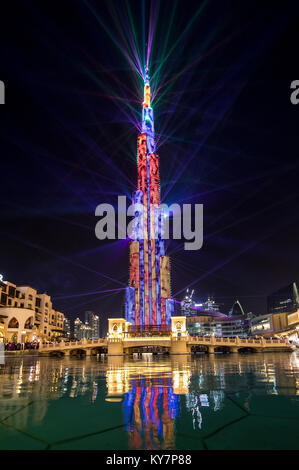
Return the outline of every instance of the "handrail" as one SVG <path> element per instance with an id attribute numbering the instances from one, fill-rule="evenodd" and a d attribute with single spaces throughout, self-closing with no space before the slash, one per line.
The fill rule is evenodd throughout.
<path id="1" fill-rule="evenodd" d="M 223 345 L 228 346 L 237 346 L 237 348 L 249 346 L 266 348 L 271 346 L 280 347 L 280 345 L 286 345 L 291 346 L 291 344 L 287 338 L 273 338 L 273 339 L 261 337 L 257 338 L 247 337 L 249 338 L 229 337 L 199 336 L 173 337 L 169 336 L 165 337 L 165 340 L 180 341 L 186 341 L 194 345 L 219 346 Z M 40 344 L 39 348 L 41 351 L 52 350 L 68 350 L 74 348 L 89 348 L 99 346 L 106 346 L 110 343 L 120 343 L 125 340 L 128 341 L 132 340 L 137 341 L 139 339 L 143 341 L 147 340 L 150 343 L 158 338 L 161 342 L 162 337 L 160 336 L 145 337 L 139 338 L 127 336 L 124 338 L 101 338 L 85 340 L 56 342 L 49 344 Z"/>

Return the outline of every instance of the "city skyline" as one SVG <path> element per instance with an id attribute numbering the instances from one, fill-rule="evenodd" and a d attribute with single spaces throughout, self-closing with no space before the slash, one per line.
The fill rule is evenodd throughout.
<path id="1" fill-rule="evenodd" d="M 223 457 L 220 451 L 265 451 L 269 453 L 298 450 L 299 370 L 299 248 L 298 133 L 299 87 L 295 50 L 298 39 L 299 3 L 221 0 L 74 0 L 67 2 L 6 2 L 1 12 L 0 89 L 0 214 L 0 449 L 7 451 L 68 451 L 67 458 L 78 455 L 79 450 L 96 451 L 99 465 L 123 464 L 139 468 L 150 465 L 197 465 L 202 455 Z"/>
<path id="2" fill-rule="evenodd" d="M 197 202 L 205 204 L 204 245 L 197 253 L 185 253 L 177 242 L 171 240 L 168 247 L 172 262 L 172 289 L 175 300 L 181 300 L 185 289 L 191 284 L 203 298 L 213 295 L 227 313 L 235 300 L 239 299 L 245 311 L 260 314 L 266 312 L 266 296 L 298 278 L 296 161 L 297 109 L 290 101 L 290 83 L 294 79 L 291 59 L 286 53 L 295 36 L 296 28 L 292 9 L 282 14 L 274 9 L 271 13 L 271 22 L 265 26 L 266 11 L 256 12 L 253 5 L 229 9 L 212 22 L 211 5 L 199 12 L 196 5 L 188 12 L 179 4 L 173 12 L 173 25 L 163 29 L 168 13 L 167 7 L 162 5 L 158 13 L 152 12 L 152 26 L 156 27 L 152 39 L 150 65 L 153 72 L 152 86 L 157 126 L 157 151 L 160 155 L 161 201 L 169 203 Z M 143 85 L 134 57 L 143 58 L 142 32 L 137 30 L 137 56 L 124 43 L 120 43 L 121 35 L 108 7 L 104 2 L 100 17 L 106 29 L 95 26 L 93 11 L 78 7 L 71 12 L 44 7 L 29 14 L 23 6 L 17 23 L 24 36 L 33 42 L 33 49 L 25 42 L 16 50 L 9 31 L 4 42 L 6 52 L 3 57 L 3 80 L 6 85 L 5 117 L 1 131 L 1 153 L 4 157 L 1 202 L 3 222 L 1 233 L 3 250 L 1 272 L 18 285 L 28 284 L 50 293 L 57 308 L 73 320 L 84 310 L 100 311 L 104 319 L 121 313 L 128 281 L 129 247 L 128 241 L 101 242 L 94 237 L 95 207 L 104 200 L 115 204 L 117 194 L 131 195 L 136 187 L 136 133 L 140 132 L 139 104 L 142 99 Z M 41 41 L 35 41 L 32 25 L 43 24 L 43 29 L 59 37 L 61 52 L 41 33 Z M 69 33 L 75 44 L 70 43 L 60 26 L 67 17 L 69 21 Z M 137 1 L 132 14 L 137 29 L 140 9 Z M 95 34 L 105 46 L 101 51 L 92 40 Z M 237 18 L 239 29 L 232 31 L 230 27 Z M 112 30 L 114 42 L 107 39 Z M 17 74 L 15 63 L 23 71 Z M 82 50 L 89 50 L 88 60 Z"/>

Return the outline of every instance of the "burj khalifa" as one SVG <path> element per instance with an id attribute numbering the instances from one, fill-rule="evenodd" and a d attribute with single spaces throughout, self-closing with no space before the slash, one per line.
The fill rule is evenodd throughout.
<path id="1" fill-rule="evenodd" d="M 136 331 L 168 330 L 171 322 L 170 318 L 174 311 L 174 301 L 171 297 L 170 284 L 170 262 L 169 257 L 165 255 L 165 242 L 162 235 L 164 213 L 160 206 L 159 158 L 155 151 L 154 115 L 151 105 L 151 91 L 148 70 L 146 68 L 144 78 L 144 98 L 142 106 L 142 129 L 137 141 L 138 189 L 133 195 L 133 203 L 142 210 L 139 215 L 140 225 L 130 243 L 130 276 L 129 285 L 126 289 L 125 311 L 126 319 Z"/>

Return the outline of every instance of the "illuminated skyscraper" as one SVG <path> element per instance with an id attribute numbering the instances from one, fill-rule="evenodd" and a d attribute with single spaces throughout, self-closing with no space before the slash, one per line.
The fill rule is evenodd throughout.
<path id="1" fill-rule="evenodd" d="M 158 156 L 155 152 L 154 118 L 151 103 L 151 92 L 148 71 L 146 68 L 144 80 L 144 99 L 142 107 L 142 133 L 138 136 L 137 147 L 138 181 L 138 189 L 133 196 L 133 201 L 136 206 L 135 214 L 139 221 L 135 228 L 134 237 L 130 244 L 130 285 L 126 290 L 126 320 L 137 328 L 148 330 L 155 328 L 167 329 L 170 325 L 170 319 L 174 309 L 174 302 L 170 297 L 170 264 L 169 257 L 165 256 L 164 241 L 162 237 L 162 221 L 163 213 L 159 206 L 160 202 L 159 161 Z"/>
<path id="2" fill-rule="evenodd" d="M 92 311 L 85 311 L 85 324 L 86 324 L 91 327 L 92 331 L 91 337 L 94 338 L 98 338 L 100 335 L 100 329 L 99 316 L 97 315 Z"/>
<path id="3" fill-rule="evenodd" d="M 71 325 L 70 320 L 65 317 L 64 316 L 63 330 L 64 336 L 68 338 L 72 337 L 71 336 Z"/>

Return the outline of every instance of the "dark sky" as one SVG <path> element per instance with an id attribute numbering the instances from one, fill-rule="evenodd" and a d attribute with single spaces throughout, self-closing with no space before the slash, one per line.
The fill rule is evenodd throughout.
<path id="1" fill-rule="evenodd" d="M 103 1 L 66 1 L 60 2 L 15 1 L 10 7 L 2 7 L 0 78 L 6 85 L 6 104 L 0 108 L 1 124 L 0 136 L 1 174 L 0 196 L 1 224 L 0 270 L 6 279 L 19 285 L 28 283 L 40 292 L 47 291 L 54 299 L 54 306 L 73 319 L 90 308 L 104 318 L 121 314 L 125 287 L 128 282 L 128 241 L 101 241 L 96 239 L 94 231 L 97 219 L 94 214 L 97 205 L 104 202 L 116 205 L 118 195 L 131 195 L 137 184 L 136 145 L 142 97 L 141 82 L 128 60 L 133 58 L 130 46 L 136 44 L 143 62 L 143 47 L 149 26 L 155 27 L 151 52 L 150 69 L 155 97 L 153 103 L 160 161 L 161 197 L 165 203 L 204 203 L 204 245 L 200 251 L 183 251 L 183 242 L 171 241 L 168 248 L 171 258 L 172 292 L 179 301 L 184 288 L 192 283 L 199 301 L 212 294 L 226 313 L 235 299 L 239 299 L 245 310 L 260 314 L 265 312 L 267 294 L 292 281 L 299 281 L 298 264 L 299 217 L 298 206 L 298 135 L 299 107 L 290 103 L 290 83 L 299 77 L 296 45 L 299 39 L 297 2 L 282 2 L 280 8 L 264 2 L 165 0 L 161 2 L 113 0 Z"/>

